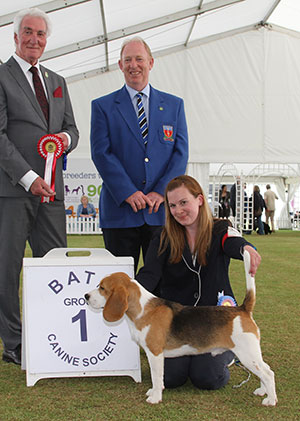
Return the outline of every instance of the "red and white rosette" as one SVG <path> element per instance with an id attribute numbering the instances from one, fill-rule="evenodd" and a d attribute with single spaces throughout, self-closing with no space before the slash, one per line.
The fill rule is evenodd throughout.
<path id="1" fill-rule="evenodd" d="M 58 135 L 48 134 L 39 139 L 37 147 L 38 148 L 38 152 L 42 158 L 46 160 L 45 166 L 44 179 L 45 181 L 50 187 L 54 192 L 55 188 L 55 177 L 56 161 L 63 153 L 64 149 L 62 140 Z M 54 201 L 54 196 L 48 197 L 42 196 L 41 202 L 45 202 Z"/>

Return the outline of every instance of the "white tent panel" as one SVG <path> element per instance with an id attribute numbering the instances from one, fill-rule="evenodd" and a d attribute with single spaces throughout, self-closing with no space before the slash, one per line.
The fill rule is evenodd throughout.
<path id="1" fill-rule="evenodd" d="M 181 45 L 183 39 L 187 39 L 193 19 L 194 18 L 188 18 L 179 21 L 167 24 L 161 27 L 157 27 L 144 31 L 138 36 L 142 36 L 151 47 L 151 51 L 155 54 L 156 52 Z M 117 40 L 119 47 L 124 41 L 124 39 Z M 115 64 L 111 57 L 110 64 Z M 120 48 L 118 48 L 118 53 L 120 52 Z"/>
<path id="2" fill-rule="evenodd" d="M 82 3 L 66 9 L 61 9 L 50 14 L 49 17 L 51 20 L 53 28 L 52 33 L 47 42 L 47 51 L 61 47 L 70 44 L 82 41 L 82 34 L 84 34 L 84 39 L 88 39 L 93 37 L 97 37 L 99 33 L 103 34 L 103 27 L 101 19 L 99 19 L 100 11 L 99 1 Z"/>
<path id="3" fill-rule="evenodd" d="M 264 161 L 275 161 L 289 163 L 298 162 L 300 154 L 300 143 L 298 140 L 299 135 L 300 119 L 300 42 L 299 38 L 276 32 L 266 30 L 265 35 L 266 56 L 265 65 L 265 126 L 264 149 Z"/>
<path id="4" fill-rule="evenodd" d="M 263 48 L 259 32 L 253 31 L 209 43 L 189 50 L 189 75 L 187 79 L 189 81 L 188 96 L 185 95 L 190 140 L 190 160 L 198 162 L 256 162 L 261 154 L 262 140 L 261 134 L 262 126 L 261 99 L 262 72 L 260 68 L 263 55 Z M 244 48 L 249 43 L 253 44 L 253 48 Z"/>
<path id="5" fill-rule="evenodd" d="M 199 5 L 199 0 L 185 0 L 183 5 L 182 0 L 163 1 L 159 0 L 137 0 L 115 1 L 104 1 L 106 19 L 107 31 L 112 32 L 120 29 L 120 27 L 124 28 L 154 19 L 169 15 L 180 11 L 184 9 L 188 9 Z M 209 1 L 205 0 L 204 3 L 209 3 Z"/>
<path id="6" fill-rule="evenodd" d="M 101 75 L 101 77 L 95 77 L 86 79 L 73 83 L 68 86 L 71 98 L 76 121 L 78 127 L 80 132 L 80 140 L 77 148 L 71 154 L 70 159 L 76 158 L 90 158 L 90 144 L 89 140 L 90 136 L 90 122 L 91 100 L 100 96 L 107 94 L 113 90 L 122 86 L 124 80 L 122 72 L 119 70 L 108 72 Z"/>
<path id="7" fill-rule="evenodd" d="M 125 39 L 120 39 L 113 41 L 108 44 L 108 48 L 109 54 L 110 65 L 114 63 L 118 63 L 119 57 L 120 59 L 120 54 L 121 46 L 124 40 Z M 116 66 L 115 68 L 117 68 Z"/>
<path id="8" fill-rule="evenodd" d="M 143 31 L 142 36 L 151 47 L 152 55 L 163 55 L 163 51 L 171 48 L 176 47 L 182 44 L 182 39 L 187 39 L 192 21 L 192 17 L 181 21 L 168 24 L 163 26 L 163 28 L 159 27 L 149 30 Z M 115 66 L 110 68 L 112 69 L 115 68 L 120 56 L 120 52 L 122 44 L 124 41 L 123 37 L 114 41 L 111 41 L 108 46 L 109 54 L 109 62 L 110 66 Z"/>
<path id="9" fill-rule="evenodd" d="M 10 1 L 2 1 L 1 4 L 1 15 L 4 15 L 15 12 L 22 9 L 30 7 L 39 7 L 39 5 L 45 3 L 45 1 L 43 0 L 35 0 L 33 4 L 33 0 L 12 0 Z"/>
<path id="10" fill-rule="evenodd" d="M 67 62 L 64 56 L 63 56 L 43 61 L 43 65 L 56 72 L 60 74 L 63 72 L 66 77 L 71 77 L 79 73 L 87 72 L 95 69 L 95 67 L 99 69 L 99 75 L 106 64 L 105 59 L 105 48 L 104 43 L 91 48 L 76 52 L 68 54 L 68 58 Z"/>
<path id="11" fill-rule="evenodd" d="M 296 31 L 300 31 L 300 4 L 299 0 L 281 0 L 276 8 L 272 14 L 270 21 L 272 23 Z"/>
<path id="12" fill-rule="evenodd" d="M 219 34 L 238 28 L 244 27 L 261 21 L 270 10 L 275 0 L 251 0 L 251 2 L 247 1 L 243 1 L 239 3 L 233 4 L 226 7 L 205 13 L 198 18 L 192 34 L 191 41 L 217 34 Z"/>
<path id="13" fill-rule="evenodd" d="M 15 50 L 14 42 L 13 37 L 13 31 L 12 26 L 6 26 L 1 28 L 1 40 L 5 40 L 5 42 L 0 42 L 0 57 L 3 62 L 7 61 L 8 59 L 12 54 Z"/>

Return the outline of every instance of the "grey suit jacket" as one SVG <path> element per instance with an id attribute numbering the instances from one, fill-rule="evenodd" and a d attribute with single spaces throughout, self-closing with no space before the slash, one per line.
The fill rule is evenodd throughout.
<path id="1" fill-rule="evenodd" d="M 49 105 L 49 124 L 46 120 L 34 93 L 18 63 L 11 57 L 8 61 L 0 66 L 0 196 L 11 197 L 21 197 L 32 196 L 31 192 L 27 192 L 18 182 L 31 168 L 44 179 L 45 160 L 38 154 L 37 143 L 42 136 L 63 131 L 68 133 L 72 138 L 71 150 L 77 146 L 79 134 L 75 122 L 66 83 L 63 77 L 41 66 L 41 71 L 43 75 L 48 95 Z M 55 183 L 56 199 L 63 200 L 64 196 L 64 189 L 62 171 L 62 158 L 58 158 L 57 162 Z"/>

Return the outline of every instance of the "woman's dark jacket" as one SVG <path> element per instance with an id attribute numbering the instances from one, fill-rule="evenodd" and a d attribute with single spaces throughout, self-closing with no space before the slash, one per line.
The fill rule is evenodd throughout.
<path id="1" fill-rule="evenodd" d="M 231 287 L 228 273 L 230 258 L 234 258 L 242 260 L 243 246 L 251 244 L 242 237 L 239 232 L 232 228 L 227 220 L 217 220 L 214 224 L 211 245 L 207 257 L 207 262 L 206 266 L 200 267 L 198 262 L 193 263 L 192 255 L 187 244 L 185 246 L 182 258 L 179 263 L 173 264 L 169 263 L 170 249 L 169 245 L 162 254 L 158 255 L 160 239 L 160 229 L 155 233 L 149 247 L 146 257 L 144 267 L 140 269 L 136 279 L 142 285 L 149 291 L 160 297 L 186 305 L 216 305 L 220 294 L 228 295 L 234 297 Z"/>

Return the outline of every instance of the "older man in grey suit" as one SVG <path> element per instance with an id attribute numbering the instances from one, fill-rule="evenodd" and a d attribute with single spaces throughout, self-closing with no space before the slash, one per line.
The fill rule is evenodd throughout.
<path id="1" fill-rule="evenodd" d="M 0 239 L 0 335 L 4 347 L 2 359 L 7 362 L 21 364 L 21 328 L 19 304 L 19 279 L 26 242 L 29 241 L 34 257 L 41 257 L 51 249 L 57 247 L 66 247 L 66 238 L 63 179 L 62 174 L 62 156 L 56 160 L 55 185 L 52 176 L 51 187 L 48 179 L 44 179 L 45 159 L 38 154 L 38 141 L 47 134 L 56 135 L 63 142 L 62 148 L 67 154 L 77 146 L 78 134 L 65 81 L 62 77 L 40 65 L 38 61 L 44 51 L 51 26 L 48 16 L 38 8 L 23 10 L 17 14 L 14 21 L 14 36 L 16 52 L 7 62 L 0 66 Z M 36 86 L 34 73 L 38 74 L 39 87 Z M 39 100 L 42 94 L 44 101 Z"/>

